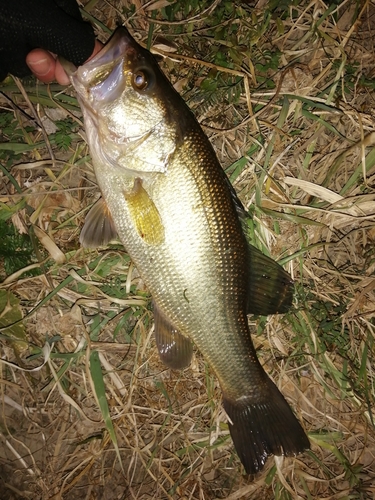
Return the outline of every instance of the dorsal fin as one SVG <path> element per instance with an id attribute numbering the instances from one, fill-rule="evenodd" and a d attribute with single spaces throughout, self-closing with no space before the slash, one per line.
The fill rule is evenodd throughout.
<path id="1" fill-rule="evenodd" d="M 289 274 L 275 261 L 271 258 L 265 255 L 251 243 L 248 222 L 249 216 L 228 180 L 234 203 L 241 222 L 242 228 L 248 244 L 249 271 L 248 296 L 248 314 L 263 315 L 267 315 L 287 312 L 292 305 L 294 292 L 294 284 Z"/>
<path id="2" fill-rule="evenodd" d="M 249 243 L 248 247 L 249 251 L 249 272 L 248 295 L 248 314 L 265 315 L 288 312 L 293 302 L 294 284 L 290 276 L 279 264 L 256 248 Z"/>

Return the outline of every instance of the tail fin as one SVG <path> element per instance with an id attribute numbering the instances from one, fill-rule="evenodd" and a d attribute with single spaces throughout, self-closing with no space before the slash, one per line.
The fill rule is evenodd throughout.
<path id="1" fill-rule="evenodd" d="M 254 474 L 258 472 L 264 467 L 268 455 L 278 455 L 295 456 L 311 446 L 305 433 L 290 407 L 280 392 L 270 379 L 266 380 L 267 387 L 264 393 L 266 397 L 245 396 L 236 400 L 223 397 L 223 405 L 230 420 L 229 427 L 233 443 L 247 474 Z"/>

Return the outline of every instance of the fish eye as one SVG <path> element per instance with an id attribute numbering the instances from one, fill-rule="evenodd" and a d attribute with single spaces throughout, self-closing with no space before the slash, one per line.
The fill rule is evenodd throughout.
<path id="1" fill-rule="evenodd" d="M 151 75 L 148 71 L 143 69 L 135 70 L 132 76 L 132 84 L 134 89 L 137 90 L 143 91 L 147 89 L 150 85 L 152 83 L 152 79 Z"/>

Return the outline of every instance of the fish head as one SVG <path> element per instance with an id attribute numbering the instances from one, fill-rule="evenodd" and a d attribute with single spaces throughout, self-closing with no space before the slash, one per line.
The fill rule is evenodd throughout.
<path id="1" fill-rule="evenodd" d="M 152 54 L 137 43 L 124 27 L 119 27 L 100 52 L 84 65 L 74 69 L 70 63 L 62 62 L 76 91 L 84 115 L 86 132 L 94 164 L 107 165 L 131 174 L 163 173 L 167 172 L 168 160 L 175 150 L 182 134 L 177 118 L 179 101 L 175 97 L 175 91 L 159 67 Z"/>

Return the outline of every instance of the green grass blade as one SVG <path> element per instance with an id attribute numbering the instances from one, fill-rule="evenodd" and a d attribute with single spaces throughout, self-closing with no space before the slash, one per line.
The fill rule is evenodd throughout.
<path id="1" fill-rule="evenodd" d="M 95 392 L 104 422 L 113 444 L 120 464 L 122 468 L 121 456 L 120 455 L 115 430 L 111 418 L 108 404 L 105 392 L 105 385 L 101 366 L 98 351 L 92 351 L 90 357 L 90 372 Z"/>

